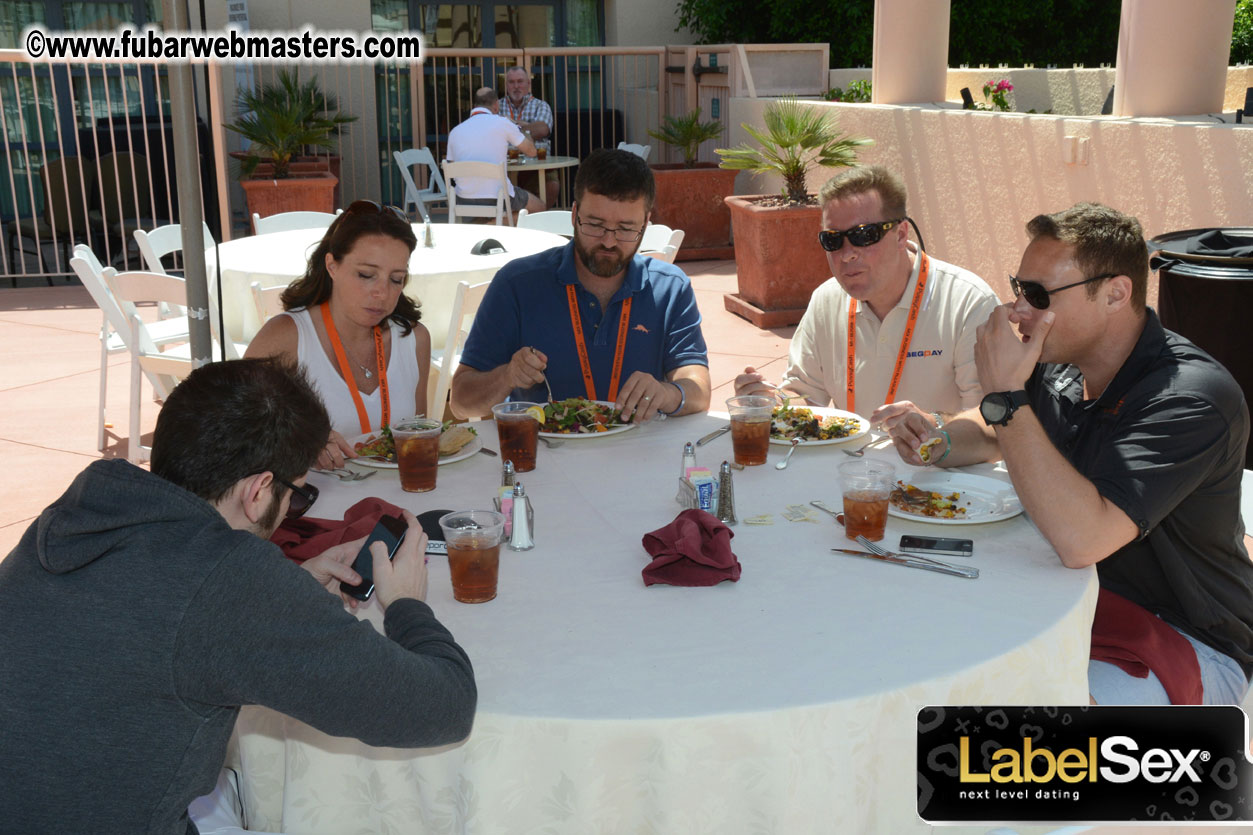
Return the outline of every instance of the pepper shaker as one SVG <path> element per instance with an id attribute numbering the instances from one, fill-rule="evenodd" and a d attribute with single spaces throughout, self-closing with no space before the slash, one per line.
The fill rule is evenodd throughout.
<path id="1" fill-rule="evenodd" d="M 502 474 L 501 485 L 494 500 L 495 508 L 504 516 L 504 536 L 510 536 L 512 527 L 512 513 L 513 491 L 515 480 L 515 469 L 511 460 L 506 459 L 502 465 Z"/>
<path id="2" fill-rule="evenodd" d="M 512 528 L 508 545 L 511 550 L 518 551 L 531 550 L 534 546 L 532 531 L 533 527 L 533 513 L 529 499 L 521 482 L 517 482 L 514 486 L 512 498 Z"/>
<path id="3" fill-rule="evenodd" d="M 729 462 L 723 461 L 720 468 L 718 486 L 718 498 L 716 512 L 716 517 L 726 525 L 733 526 L 737 524 L 734 503 L 734 495 L 731 468 Z"/>

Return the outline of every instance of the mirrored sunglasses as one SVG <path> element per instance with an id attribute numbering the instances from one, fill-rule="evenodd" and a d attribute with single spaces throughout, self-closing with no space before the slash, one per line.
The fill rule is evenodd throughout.
<path id="1" fill-rule="evenodd" d="M 1064 290 L 1115 277 L 1118 273 L 1105 273 L 1087 279 L 1050 290 L 1044 288 L 1042 284 L 1032 281 L 1020 280 L 1013 276 L 1009 276 L 1010 285 L 1016 299 L 1020 295 L 1034 308 L 1042 310 L 1049 307 L 1051 295 Z"/>
<path id="2" fill-rule="evenodd" d="M 845 237 L 855 247 L 866 247 L 878 243 L 885 233 L 904 221 L 904 217 L 893 220 L 881 222 L 860 224 L 845 230 L 823 230 L 818 234 L 819 241 L 824 250 L 831 252 L 836 252 L 842 249 Z"/>

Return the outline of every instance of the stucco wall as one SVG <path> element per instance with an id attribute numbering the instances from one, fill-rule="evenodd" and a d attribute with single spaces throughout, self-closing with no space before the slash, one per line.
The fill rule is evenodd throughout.
<path id="1" fill-rule="evenodd" d="M 903 174 L 909 191 L 909 211 L 921 229 L 930 253 L 974 270 L 986 279 L 1003 298 L 1009 298 L 1007 275 L 1016 271 L 1026 239 L 1024 224 L 1034 214 L 1059 210 L 1081 200 L 1099 201 L 1139 217 L 1148 236 L 1170 231 L 1218 225 L 1253 225 L 1253 127 L 1156 119 L 1073 118 L 1012 113 L 987 113 L 925 107 L 863 105 L 813 102 L 812 106 L 834 110 L 845 133 L 874 138 L 877 143 L 861 155 L 863 163 L 887 165 Z M 739 123 L 761 124 L 765 100 L 735 99 L 731 100 L 732 144 L 749 140 Z M 777 193 L 780 180 L 741 173 L 736 193 Z M 810 172 L 809 185 L 814 191 L 831 172 Z"/>

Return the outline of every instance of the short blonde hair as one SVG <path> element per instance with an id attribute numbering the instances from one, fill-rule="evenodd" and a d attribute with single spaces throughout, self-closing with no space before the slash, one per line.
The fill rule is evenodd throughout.
<path id="1" fill-rule="evenodd" d="M 873 191 L 879 195 L 886 216 L 883 220 L 893 220 L 907 217 L 907 193 L 904 183 L 899 176 L 882 166 L 854 166 L 844 170 L 829 179 L 819 191 L 819 202 L 824 207 L 830 202 Z"/>

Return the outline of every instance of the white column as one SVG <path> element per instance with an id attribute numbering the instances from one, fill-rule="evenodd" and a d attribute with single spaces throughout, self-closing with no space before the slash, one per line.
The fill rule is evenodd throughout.
<path id="1" fill-rule="evenodd" d="M 1218 112 L 1222 111 L 1236 0 L 1123 0 L 1122 6 L 1114 89 L 1113 115 L 1135 117 L 1176 116 Z"/>
<path id="2" fill-rule="evenodd" d="M 872 102 L 879 104 L 899 104 L 941 101 L 945 100 L 950 18 L 950 0 L 875 0 L 872 70 Z"/>

